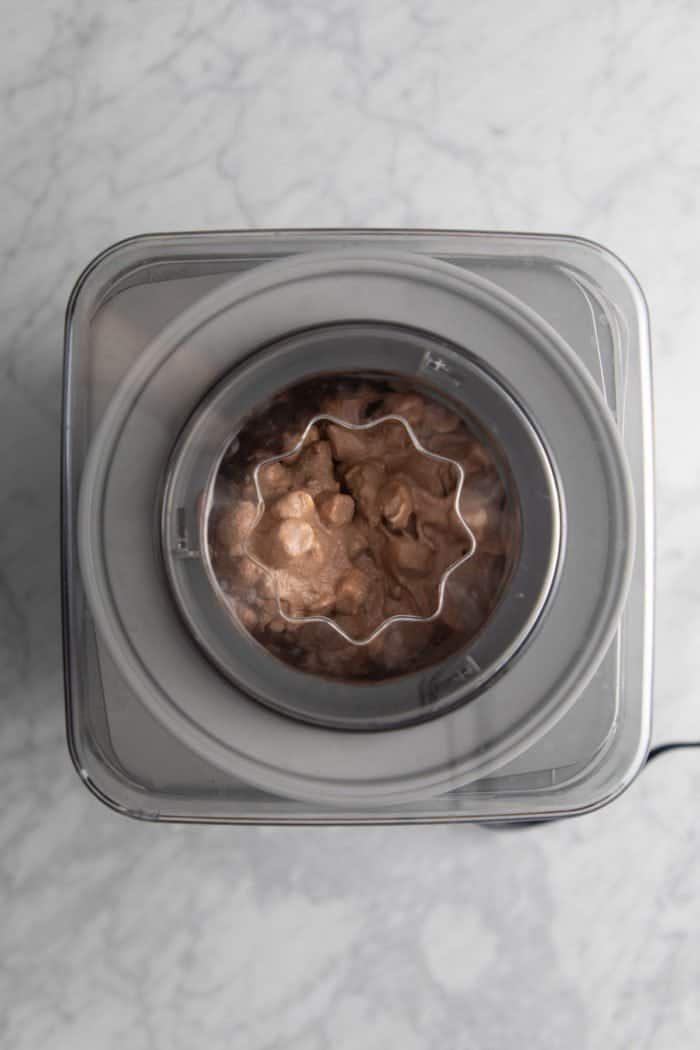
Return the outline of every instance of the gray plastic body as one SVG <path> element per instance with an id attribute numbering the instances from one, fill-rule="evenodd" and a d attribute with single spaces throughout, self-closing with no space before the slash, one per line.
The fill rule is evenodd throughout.
<path id="1" fill-rule="evenodd" d="M 531 424 L 505 389 L 492 377 L 444 343 L 431 342 L 424 333 L 375 325 L 337 325 L 299 334 L 256 355 L 231 372 L 198 407 L 183 430 L 173 454 L 163 503 L 164 555 L 175 593 L 188 623 L 213 660 L 235 684 L 247 667 L 255 681 L 254 693 L 270 705 L 319 724 L 348 729 L 387 728 L 431 718 L 466 700 L 504 667 L 530 635 L 553 584 L 560 555 L 561 511 L 552 465 Z M 381 361 L 395 378 L 417 383 L 435 397 L 439 391 L 456 410 L 478 415 L 481 426 L 498 432 L 504 467 L 529 481 L 519 494 L 520 516 L 529 523 L 520 540 L 522 549 L 502 602 L 468 649 L 466 667 L 463 653 L 438 668 L 429 666 L 424 672 L 377 685 L 326 680 L 296 673 L 278 661 L 261 660 L 259 650 L 244 633 L 232 632 L 230 618 L 213 591 L 205 558 L 191 555 L 205 546 L 200 494 L 208 489 L 218 468 L 223 446 L 230 440 L 235 420 L 241 420 L 291 376 L 295 378 L 333 368 L 366 374 Z M 452 366 L 451 379 L 446 389 L 441 391 L 423 375 L 425 358 Z M 180 557 L 178 529 L 184 524 L 188 539 L 188 557 Z M 444 688 L 452 675 L 453 688 Z"/>
<path id="2" fill-rule="evenodd" d="M 626 269 L 600 248 L 564 238 L 463 234 L 271 234 L 261 233 L 145 238 L 117 247 L 83 277 L 72 302 L 67 335 L 65 483 L 65 606 L 70 735 L 75 759 L 88 783 L 110 803 L 132 814 L 179 819 L 330 821 L 521 818 L 579 812 L 608 800 L 626 785 L 644 760 L 649 733 L 651 637 L 651 416 L 646 315 L 639 291 Z M 421 766 L 403 800 L 395 791 L 377 792 L 371 753 L 383 764 L 382 748 L 373 743 L 345 756 L 333 755 L 333 775 L 346 761 L 345 783 L 355 769 L 369 770 L 372 791 L 299 790 L 299 785 L 252 775 L 245 765 L 234 767 L 176 729 L 138 693 L 114 647 L 105 643 L 105 628 L 95 633 L 76 565 L 76 507 L 87 451 L 121 380 L 167 323 L 231 275 L 277 253 L 281 257 L 303 249 L 368 249 L 379 253 L 402 248 L 427 258 L 448 257 L 476 280 L 484 276 L 552 325 L 596 385 L 610 412 L 628 467 L 630 512 L 637 524 L 637 542 L 626 569 L 622 549 L 631 529 L 624 507 L 600 506 L 598 534 L 612 516 L 612 532 L 598 541 L 601 563 L 612 554 L 614 564 L 631 577 L 631 590 L 621 618 L 613 607 L 602 614 L 596 658 L 583 652 L 575 688 L 538 722 L 551 727 L 533 734 L 532 720 L 513 748 L 500 750 L 490 765 L 464 762 L 453 750 L 468 740 L 470 753 L 483 755 L 496 732 L 490 715 L 442 734 L 442 743 L 421 741 L 418 752 L 443 756 L 440 775 L 425 778 L 425 767 L 435 769 L 435 756 Z M 588 490 L 574 511 L 583 542 L 596 513 Z M 315 750 L 307 729 L 295 735 L 296 777 L 309 772 L 304 747 Z M 134 540 L 111 510 L 111 547 Z M 160 411 L 150 413 L 154 442 L 163 420 Z M 555 432 L 529 405 L 545 433 Z M 572 609 L 570 635 L 576 636 L 576 610 Z M 506 721 L 515 727 L 520 718 L 512 709 Z M 406 774 L 400 761 L 393 778 Z M 270 724 L 261 725 L 261 733 L 269 738 Z M 579 498 L 573 486 L 567 505 Z"/>

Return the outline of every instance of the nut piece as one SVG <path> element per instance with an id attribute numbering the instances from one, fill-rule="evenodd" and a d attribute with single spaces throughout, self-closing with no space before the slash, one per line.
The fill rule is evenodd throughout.
<path id="1" fill-rule="evenodd" d="M 315 536 L 313 527 L 307 522 L 290 518 L 283 521 L 277 529 L 277 539 L 280 547 L 287 556 L 295 558 L 310 552 L 314 546 Z"/>
<path id="2" fill-rule="evenodd" d="M 330 527 L 343 527 L 352 521 L 355 511 L 355 503 L 352 497 L 346 494 L 337 493 L 322 495 L 319 501 L 319 515 L 323 523 Z"/>
<path id="3" fill-rule="evenodd" d="M 287 491 L 292 487 L 293 481 L 293 477 L 290 471 L 280 462 L 274 462 L 266 465 L 261 468 L 258 476 L 263 496 L 266 500 L 278 496 Z"/>
<path id="4" fill-rule="evenodd" d="M 314 510 L 314 501 L 309 492 L 301 489 L 287 493 L 278 499 L 271 509 L 271 514 L 278 519 L 296 519 L 308 517 Z"/>
<path id="5" fill-rule="evenodd" d="M 367 598 L 369 590 L 369 579 L 361 570 L 353 567 L 343 574 L 338 583 L 336 594 L 336 610 L 341 613 L 352 615 L 357 614 Z"/>
<path id="6" fill-rule="evenodd" d="M 397 393 L 388 395 L 384 400 L 384 409 L 387 413 L 399 415 L 406 419 L 408 423 L 414 426 L 420 423 L 423 418 L 425 409 L 425 402 L 421 396 L 414 394 L 407 394 Z"/>
<path id="7" fill-rule="evenodd" d="M 298 463 L 294 469 L 295 475 L 295 483 L 308 491 L 314 499 L 324 492 L 337 492 L 339 487 L 334 474 L 334 468 L 330 444 L 326 441 L 318 441 L 307 448 L 301 453 Z"/>
<path id="8" fill-rule="evenodd" d="M 369 453 L 370 441 L 367 431 L 352 431 L 340 426 L 332 424 L 328 426 L 328 437 L 332 450 L 333 458 L 338 461 L 360 461 L 366 459 Z"/>
<path id="9" fill-rule="evenodd" d="M 414 508 L 410 489 L 406 482 L 394 478 L 382 490 L 380 494 L 380 504 L 382 516 L 392 528 L 405 529 L 408 523 Z"/>
<path id="10" fill-rule="evenodd" d="M 346 482 L 357 503 L 359 509 L 371 527 L 378 525 L 381 517 L 379 506 L 378 496 L 385 472 L 380 465 L 372 462 L 353 465 L 346 473 Z"/>

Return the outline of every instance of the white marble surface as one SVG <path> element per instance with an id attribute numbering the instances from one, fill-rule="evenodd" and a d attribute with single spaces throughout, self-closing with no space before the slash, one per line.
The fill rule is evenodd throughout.
<path id="1" fill-rule="evenodd" d="M 677 0 L 623 4 L 589 0 L 447 2 L 147 0 L 138 4 L 30 0 L 4 7 L 0 47 L 2 324 L 0 367 L 0 1045 L 6 1050 L 236 1048 L 302 1050 L 340 1048 L 692 1048 L 700 1026 L 699 753 L 660 758 L 612 807 L 581 820 L 515 832 L 467 828 L 260 831 L 139 825 L 106 811 L 84 791 L 69 762 L 64 743 L 58 616 L 58 432 L 63 308 L 72 283 L 87 260 L 108 243 L 143 230 L 262 225 L 407 225 L 563 231 L 600 239 L 634 268 L 648 294 L 655 342 L 659 510 L 656 740 L 700 735 L 700 418 L 698 414 L 700 302 L 700 104 L 697 70 L 700 7 Z"/>

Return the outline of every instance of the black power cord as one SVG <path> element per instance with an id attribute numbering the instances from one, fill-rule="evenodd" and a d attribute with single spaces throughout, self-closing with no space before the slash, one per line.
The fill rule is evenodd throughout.
<path id="1" fill-rule="evenodd" d="M 650 749 L 647 759 L 642 771 L 655 759 L 662 755 L 676 750 L 700 748 L 700 741 L 679 741 L 660 744 Z M 547 823 L 551 823 L 562 818 L 546 818 L 537 820 L 493 822 L 484 822 L 480 825 L 491 830 L 522 829 Z"/>
<path id="2" fill-rule="evenodd" d="M 655 746 L 649 752 L 645 766 L 661 755 L 675 750 L 686 749 L 700 748 L 700 741 L 687 741 L 685 742 L 671 742 Z"/>

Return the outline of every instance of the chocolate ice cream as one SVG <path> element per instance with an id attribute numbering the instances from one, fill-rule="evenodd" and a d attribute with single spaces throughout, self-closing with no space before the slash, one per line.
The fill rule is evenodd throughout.
<path id="1" fill-rule="evenodd" d="M 242 430 L 222 463 L 209 527 L 210 555 L 219 586 L 239 623 L 277 656 L 307 671 L 335 677 L 376 679 L 423 667 L 468 641 L 483 624 L 496 603 L 511 564 L 515 539 L 515 512 L 493 455 L 452 410 L 418 392 L 391 390 L 386 383 L 336 379 L 313 381 L 281 395 Z M 459 508 L 468 530 L 454 508 L 459 471 L 449 462 L 436 460 L 415 448 L 403 422 L 389 420 L 359 431 L 322 419 L 310 429 L 301 448 L 296 449 L 307 422 L 320 413 L 354 425 L 396 414 L 410 424 L 422 447 L 458 462 L 466 474 Z M 439 607 L 439 584 L 446 571 L 473 549 L 473 556 L 450 575 L 439 617 L 428 621 Z M 296 622 L 315 615 L 328 617 L 359 645 L 352 645 L 328 624 Z M 379 626 L 396 615 L 420 616 L 422 621 L 391 624 L 377 634 Z M 259 501 L 253 475 L 257 464 L 291 450 L 296 451 L 258 469 Z"/>

